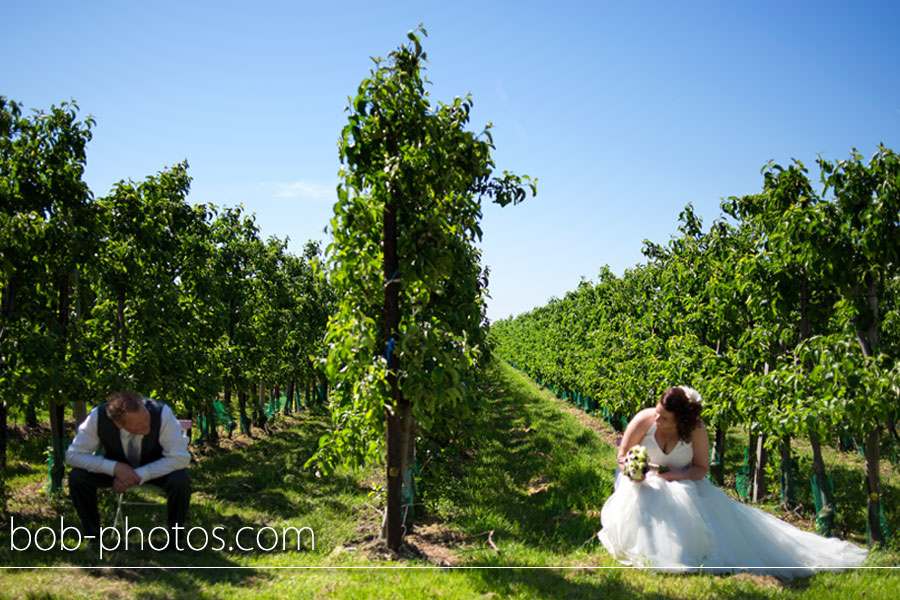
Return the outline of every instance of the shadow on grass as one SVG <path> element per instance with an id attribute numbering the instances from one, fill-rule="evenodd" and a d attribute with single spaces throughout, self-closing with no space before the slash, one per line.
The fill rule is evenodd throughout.
<path id="1" fill-rule="evenodd" d="M 309 511 L 314 504 L 321 504 L 323 500 L 331 504 L 334 510 L 348 509 L 346 505 L 338 501 L 328 501 L 358 488 L 356 480 L 348 476 L 335 475 L 320 479 L 308 470 L 303 470 L 303 465 L 318 447 L 318 440 L 325 430 L 321 420 L 306 419 L 302 424 L 303 430 L 283 430 L 238 452 L 233 452 L 206 459 L 191 473 L 195 489 L 219 504 L 243 511 L 252 510 L 271 518 L 289 519 Z"/>
<path id="2" fill-rule="evenodd" d="M 567 600 L 607 598 L 644 600 L 650 598 L 657 600 L 665 600 L 685 597 L 683 593 L 669 593 L 656 589 L 652 591 L 641 589 L 630 580 L 630 571 L 608 570 L 585 570 L 567 574 L 560 570 L 542 570 L 505 569 L 501 570 L 479 570 L 476 575 L 483 581 L 483 585 L 500 597 L 520 596 Z M 743 586 L 726 586 L 710 584 L 713 597 L 726 600 L 757 600 L 772 599 L 772 590 L 756 590 Z M 668 577 L 684 578 L 686 584 L 697 585 L 693 575 L 672 575 Z M 809 587 L 807 582 L 795 582 L 787 587 L 798 589 Z"/>
<path id="3" fill-rule="evenodd" d="M 573 421 L 562 419 L 557 411 L 529 388 L 515 385 L 500 368 L 490 369 L 488 386 L 492 389 L 463 440 L 458 440 L 449 452 L 473 457 L 463 461 L 462 478 L 458 480 L 448 467 L 437 466 L 426 476 L 423 488 L 452 505 L 450 518 L 473 536 L 493 529 L 493 539 L 497 544 L 514 543 L 528 547 L 537 552 L 552 552 L 560 558 L 584 545 L 600 528 L 599 510 L 612 488 L 612 469 L 600 464 L 602 460 L 614 465 L 613 452 L 592 433 L 586 433 Z"/>
<path id="4" fill-rule="evenodd" d="M 165 527 L 166 511 L 163 498 L 157 506 L 129 506 L 126 513 L 130 527 L 139 527 L 141 532 L 133 529 L 128 550 L 105 552 L 101 560 L 99 546 L 72 551 L 60 548 L 61 518 L 67 527 L 81 526 L 65 491 L 60 499 L 52 502 L 36 493 L 33 502 L 42 505 L 40 511 L 26 506 L 13 507 L 8 519 L 0 524 L 0 567 L 84 567 L 92 576 L 115 578 L 134 585 L 152 576 L 154 584 L 165 586 L 169 598 L 192 598 L 202 595 L 201 588 L 209 584 L 238 584 L 268 576 L 265 571 L 254 569 L 224 569 L 207 567 L 235 567 L 246 563 L 245 558 L 263 560 L 268 556 L 284 561 L 286 554 L 315 552 L 308 532 L 292 535 L 285 551 L 278 537 L 286 526 L 302 529 L 301 521 L 317 506 L 336 511 L 350 510 L 342 498 L 366 493 L 351 476 L 337 476 L 320 479 L 302 467 L 309 456 L 313 453 L 324 430 L 324 418 L 304 416 L 290 420 L 293 429 L 282 429 L 241 449 L 205 458 L 191 467 L 193 494 L 188 526 L 191 544 L 202 551 L 167 552 L 150 549 L 147 538 L 141 550 L 137 537 L 150 534 L 155 546 L 162 547 L 163 533 L 151 534 L 153 527 Z M 101 518 L 108 526 L 115 511 L 115 495 L 100 491 Z M 40 546 L 47 547 L 53 535 L 57 543 L 46 551 L 36 549 L 18 550 L 26 545 L 26 538 L 41 529 Z M 77 536 L 73 530 L 65 539 L 66 546 L 76 546 Z M 140 567 L 175 567 L 171 570 L 156 570 L 149 574 Z M 17 528 L 16 549 L 11 549 L 12 524 Z M 115 545 L 112 531 L 105 546 Z M 273 529 L 262 533 L 256 537 L 265 526 Z M 250 552 L 237 548 L 237 541 Z M 239 541 L 234 537 L 244 528 Z M 274 550 L 265 551 L 278 541 Z M 206 568 L 183 570 L 192 567 Z"/>

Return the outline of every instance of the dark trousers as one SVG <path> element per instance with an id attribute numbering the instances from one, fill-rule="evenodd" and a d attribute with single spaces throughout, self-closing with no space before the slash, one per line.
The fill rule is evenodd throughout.
<path id="1" fill-rule="evenodd" d="M 76 511 L 82 523 L 82 533 L 86 536 L 100 536 L 100 524 L 97 495 L 97 488 L 111 488 L 114 480 L 112 476 L 91 472 L 78 468 L 73 468 L 69 473 L 69 490 Z M 151 484 L 162 488 L 167 498 L 167 519 L 170 530 L 176 525 L 185 526 L 190 503 L 191 487 L 188 469 L 181 469 L 155 479 L 145 481 L 144 484 Z"/>

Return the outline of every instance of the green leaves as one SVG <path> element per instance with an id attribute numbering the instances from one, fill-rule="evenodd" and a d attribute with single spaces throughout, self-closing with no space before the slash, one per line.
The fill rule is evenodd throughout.
<path id="1" fill-rule="evenodd" d="M 428 430 L 440 421 L 456 422 L 465 406 L 465 380 L 473 377 L 476 365 L 485 352 L 486 323 L 484 305 L 487 281 L 475 243 L 480 239 L 481 197 L 490 197 L 504 204 L 521 202 L 535 188 L 533 180 L 507 173 L 500 178 L 492 178 L 491 143 L 466 130 L 472 102 L 469 97 L 433 107 L 428 99 L 422 72 L 426 56 L 419 37 L 426 35 L 421 26 L 407 35 L 408 43 L 390 54 L 387 60 L 376 60 L 370 77 L 362 81 L 348 108 L 348 124 L 343 128 L 339 145 L 342 180 L 332 222 L 334 241 L 327 251 L 338 303 L 325 338 L 329 349 L 326 368 L 336 387 L 332 408 L 335 431 L 321 446 L 319 456 L 323 463 L 370 459 L 381 445 L 385 411 L 393 406 L 385 383 L 388 372 L 388 344 L 397 355 L 402 369 L 398 374 L 403 397 L 410 401 L 419 424 Z M 396 206 L 398 273 L 384 273 L 384 216 L 388 206 Z M 400 285 L 400 326 L 392 343 L 384 332 L 385 291 L 388 285 Z"/>
<path id="2" fill-rule="evenodd" d="M 93 118 L 77 121 L 74 102 L 23 119 L 19 105 L 0 97 L 0 244 L 0 391 L 6 399 L 44 401 L 53 394 L 65 402 L 78 397 L 96 403 L 117 386 L 135 387 L 145 393 L 158 389 L 164 400 L 183 410 L 198 410 L 225 387 L 235 391 L 262 377 L 308 379 L 310 362 L 324 354 L 322 338 L 333 301 L 324 271 L 311 268 L 320 253 L 316 244 L 307 247 L 302 259 L 287 254 L 285 241 L 260 239 L 258 226 L 240 210 L 191 205 L 187 199 L 191 181 L 186 160 L 138 182 L 121 180 L 105 197 L 96 200 L 81 179 Z"/>
<path id="3" fill-rule="evenodd" d="M 900 245 L 900 162 L 893 152 L 881 147 L 866 165 L 854 150 L 849 160 L 833 163 L 819 159 L 825 191 L 834 190 L 834 200 L 815 193 L 805 166 L 797 161 L 786 167 L 769 162 L 763 169 L 763 189 L 758 193 L 722 202 L 723 217 L 706 230 L 689 204 L 680 216 L 679 235 L 664 245 L 645 242 L 644 252 L 649 261 L 617 278 L 605 269 L 596 284 L 584 282 L 563 298 L 514 319 L 495 322 L 490 335 L 497 353 L 536 379 L 595 396 L 609 409 L 632 414 L 652 401 L 664 387 L 687 382 L 704 394 L 704 418 L 711 424 L 741 421 L 758 430 L 787 436 L 814 433 L 825 439 L 841 430 L 861 436 L 898 417 L 897 396 L 900 385 L 895 364 L 900 350 L 900 312 L 898 308 Z"/>

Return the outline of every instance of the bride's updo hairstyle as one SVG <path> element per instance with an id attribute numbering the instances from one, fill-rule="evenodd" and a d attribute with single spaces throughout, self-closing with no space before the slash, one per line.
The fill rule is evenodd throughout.
<path id="1" fill-rule="evenodd" d="M 680 387 L 672 387 L 665 391 L 660 398 L 660 402 L 663 408 L 674 415 L 679 439 L 685 442 L 690 442 L 693 430 L 699 425 L 701 420 L 702 406 L 700 402 L 688 397 L 684 389 Z"/>

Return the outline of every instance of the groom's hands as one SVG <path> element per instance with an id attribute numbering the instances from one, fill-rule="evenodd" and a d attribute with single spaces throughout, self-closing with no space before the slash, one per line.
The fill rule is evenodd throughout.
<path id="1" fill-rule="evenodd" d="M 114 470 L 113 490 L 118 493 L 123 493 L 133 486 L 140 483 L 140 478 L 131 466 L 125 463 L 118 462 Z"/>

